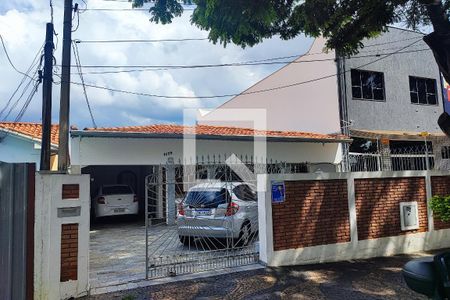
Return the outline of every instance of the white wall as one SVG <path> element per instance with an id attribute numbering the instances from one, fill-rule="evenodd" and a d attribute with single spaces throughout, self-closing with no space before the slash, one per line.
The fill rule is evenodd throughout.
<path id="1" fill-rule="evenodd" d="M 177 161 L 183 158 L 183 139 L 125 138 L 101 138 L 73 137 L 71 143 L 71 161 L 72 165 L 84 167 L 90 165 L 152 165 L 166 163 L 167 159 L 163 153 L 172 152 L 171 156 Z M 335 143 L 331 144 L 290 142 L 267 142 L 267 158 L 282 162 L 300 163 L 305 162 L 320 162 L 339 163 L 341 159 L 341 153 L 339 144 Z M 253 141 L 198 140 L 196 146 L 197 157 L 204 156 L 205 160 L 209 156 L 212 161 L 212 155 L 216 155 L 216 157 L 220 154 L 223 162 L 225 155 L 236 154 L 250 157 L 253 153 Z"/>
<path id="2" fill-rule="evenodd" d="M 246 92 L 250 92 L 294 84 L 331 75 L 332 77 L 287 88 L 267 92 L 243 95 L 239 95 L 227 102 L 219 108 L 258 108 L 267 109 L 267 129 L 272 130 L 285 130 L 322 133 L 333 133 L 340 132 L 340 122 L 337 77 L 332 75 L 337 74 L 337 67 L 335 61 L 335 52 L 322 53 L 326 41 L 322 38 L 317 38 L 308 53 L 313 55 L 307 55 L 299 58 L 293 63 L 286 66 L 249 88 Z M 199 124 L 219 125 L 221 122 L 212 122 L 199 119 Z M 209 114 L 208 119 L 214 119 L 214 111 Z M 226 126 L 232 126 L 227 122 L 222 123 Z M 316 62 L 303 62 L 314 60 Z"/>
<path id="3" fill-rule="evenodd" d="M 34 142 L 21 137 L 19 137 L 13 134 L 8 134 L 5 139 L 0 140 L 0 161 L 12 163 L 36 163 L 36 166 L 39 170 L 40 162 L 40 144 L 37 144 Z"/>
<path id="4" fill-rule="evenodd" d="M 89 175 L 78 175 L 44 174 L 36 173 L 35 206 L 35 217 L 34 280 L 34 300 L 50 300 L 75 298 L 87 295 L 89 288 L 89 237 L 90 215 Z M 79 223 L 78 234 L 78 280 L 70 280 L 66 282 L 60 282 L 61 246 L 61 224 Z M 79 199 L 62 200 L 62 184 L 80 184 Z M 81 207 L 80 216 L 58 218 L 58 208 L 67 208 L 70 207 Z"/>

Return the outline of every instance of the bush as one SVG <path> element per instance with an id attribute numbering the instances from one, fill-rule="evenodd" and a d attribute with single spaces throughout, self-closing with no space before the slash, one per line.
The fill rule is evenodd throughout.
<path id="1" fill-rule="evenodd" d="M 442 221 L 446 222 L 450 221 L 450 196 L 433 196 L 431 199 L 430 204 L 430 208 L 432 209 L 434 217 L 436 217 Z"/>

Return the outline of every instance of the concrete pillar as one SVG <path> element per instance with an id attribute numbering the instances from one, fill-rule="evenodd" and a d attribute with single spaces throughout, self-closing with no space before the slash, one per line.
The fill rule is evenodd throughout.
<path id="1" fill-rule="evenodd" d="M 34 300 L 47 300 L 76 298 L 87 295 L 89 290 L 89 235 L 90 213 L 90 175 L 74 175 L 37 173 L 35 189 L 35 225 Z"/>
<path id="2" fill-rule="evenodd" d="M 175 166 L 172 160 L 168 160 L 166 167 L 166 225 L 175 225 L 176 214 L 175 191 L 176 182 L 175 173 Z"/>

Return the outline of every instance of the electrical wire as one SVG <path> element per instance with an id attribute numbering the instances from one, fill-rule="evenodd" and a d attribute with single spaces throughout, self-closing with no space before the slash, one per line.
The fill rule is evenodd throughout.
<path id="1" fill-rule="evenodd" d="M 26 74 L 27 76 L 24 75 L 18 86 L 16 88 L 0 112 L 0 118 L 9 106 L 17 93 L 26 80 L 26 79 L 30 79 L 29 75 L 33 68 L 37 67 L 35 66 L 40 62 L 39 57 L 41 54 L 41 63 L 42 61 L 42 56 L 43 44 L 39 49 L 34 58 L 29 68 L 27 69 Z"/>
<path id="2" fill-rule="evenodd" d="M 90 103 L 87 93 L 83 75 L 80 57 L 79 55 L 79 51 L 76 43 L 72 43 L 72 46 L 74 54 L 75 61 L 77 65 L 80 78 L 82 85 L 83 92 L 88 109 L 92 123 L 94 128 L 97 128 L 97 124 L 96 124 L 95 120 Z"/>
<path id="3" fill-rule="evenodd" d="M 4 51 L 6 55 L 8 61 L 11 66 L 16 72 L 20 74 L 28 77 L 32 79 L 34 79 L 31 77 L 27 74 L 17 69 L 13 62 L 12 61 L 9 55 L 2 36 L 0 33 L 0 40 Z"/>
<path id="4" fill-rule="evenodd" d="M 327 58 L 323 59 L 306 60 L 296 61 L 269 61 L 243 62 L 220 64 L 191 65 L 127 65 L 129 66 L 121 65 L 86 65 L 82 68 L 99 69 L 128 69 L 126 70 L 104 71 L 96 71 L 84 72 L 84 74 L 107 74 L 126 73 L 150 71 L 170 70 L 189 69 L 200 69 L 211 68 L 232 67 L 257 66 L 271 65 L 294 64 L 299 64 L 331 61 L 335 61 L 335 58 Z M 371 54 L 351 57 L 350 59 L 357 59 L 373 57 L 378 57 L 392 53 L 392 52 L 386 53 Z M 407 51 L 403 51 L 396 54 L 402 54 L 415 53 L 425 51 L 430 51 L 429 47 L 424 49 L 419 49 Z"/>
<path id="5" fill-rule="evenodd" d="M 98 89 L 127 94 L 150 97 L 168 99 L 209 99 L 231 97 L 240 95 L 244 95 L 264 93 L 288 88 L 315 82 L 342 75 L 351 71 L 347 70 L 342 73 L 336 73 L 325 76 L 291 84 L 276 87 L 253 91 L 247 91 L 239 93 L 228 94 L 209 96 L 174 96 L 160 95 L 140 92 L 136 92 L 118 89 L 111 88 L 92 84 L 84 84 L 85 86 Z M 362 65 L 355 68 L 360 69 L 385 59 L 393 55 L 395 55 L 404 50 L 419 42 L 420 41 L 416 41 L 412 43 L 405 46 L 394 52 L 385 55 L 377 59 Z M 82 85 L 82 83 L 76 82 L 70 82 L 73 84 L 78 85 Z"/>
<path id="6" fill-rule="evenodd" d="M 130 9 L 124 8 L 88 8 L 84 10 L 87 11 L 104 11 L 121 12 L 136 11 L 136 12 L 140 11 L 144 11 L 149 12 L 149 9 L 137 8 L 128 8 Z M 183 11 L 191 11 L 195 10 L 195 8 L 183 8 Z"/>
<path id="7" fill-rule="evenodd" d="M 83 40 L 77 39 L 73 41 L 77 43 L 77 44 L 84 43 L 84 44 L 89 43 L 91 44 L 96 43 L 147 43 L 168 42 L 177 42 L 198 41 L 207 41 L 210 39 L 206 38 L 183 38 L 181 39 L 136 39 L 114 40 Z"/>

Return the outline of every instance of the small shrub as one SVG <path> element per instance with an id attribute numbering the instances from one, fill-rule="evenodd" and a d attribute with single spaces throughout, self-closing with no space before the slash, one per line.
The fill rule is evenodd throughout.
<path id="1" fill-rule="evenodd" d="M 431 199 L 430 204 L 430 208 L 432 209 L 434 217 L 436 217 L 442 221 L 446 222 L 450 221 L 450 196 L 433 196 Z"/>
<path id="2" fill-rule="evenodd" d="M 121 299 L 124 300 L 134 300 L 135 298 L 136 297 L 132 295 L 129 295 L 125 296 Z"/>

